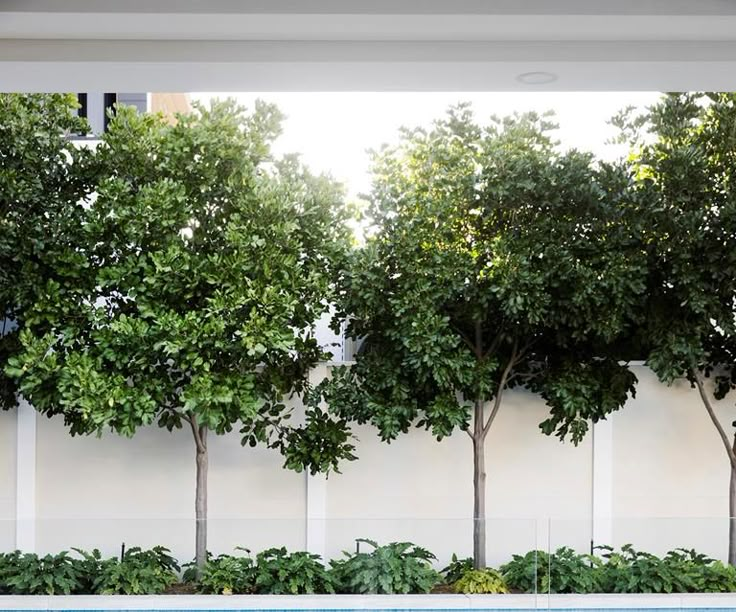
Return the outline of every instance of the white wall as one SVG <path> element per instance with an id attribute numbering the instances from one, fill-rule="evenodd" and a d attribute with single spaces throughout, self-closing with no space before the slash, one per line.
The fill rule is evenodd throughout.
<path id="1" fill-rule="evenodd" d="M 195 454 L 190 431 L 183 429 L 173 433 L 154 427 L 142 429 L 134 438 L 128 439 L 109 434 L 100 437 L 69 437 L 60 418 L 40 418 L 38 422 L 37 469 L 37 545 L 40 550 L 54 550 L 76 546 L 87 548 L 97 547 L 109 552 L 118 550 L 123 540 L 128 546 L 166 544 L 182 558 L 190 557 L 194 531 L 193 510 L 194 506 Z M 212 552 L 232 552 L 233 546 L 244 545 L 259 550 L 270 545 L 286 545 L 292 548 L 304 548 L 305 485 L 304 476 L 280 469 L 283 462 L 278 453 L 261 448 L 241 448 L 238 433 L 225 436 L 210 436 L 209 533 Z"/>
<path id="2" fill-rule="evenodd" d="M 676 540 L 682 546 L 695 546 L 708 553 L 724 558 L 727 548 L 728 491 L 730 468 L 722 443 L 696 391 L 684 380 L 668 388 L 658 384 L 652 372 L 643 367 L 636 367 L 635 372 L 640 381 L 636 398 L 622 411 L 614 416 L 614 478 L 613 513 L 616 518 L 614 525 L 614 540 L 617 546 L 630 541 L 643 548 L 661 552 L 663 543 Z M 736 417 L 733 396 L 717 403 L 719 416 L 730 438 L 735 430 L 730 426 Z M 654 521 L 650 518 L 658 516 L 661 520 Z"/>
<path id="3" fill-rule="evenodd" d="M 429 547 L 443 560 L 454 553 L 471 555 L 473 497 L 472 478 L 472 444 L 466 433 L 458 432 L 439 444 L 429 432 L 415 430 L 389 444 L 383 444 L 368 426 L 357 429 L 359 460 L 344 467 L 342 475 L 331 476 L 328 481 L 328 517 L 337 519 L 329 534 L 327 552 L 332 555 L 342 549 L 355 532 L 381 540 L 409 539 Z M 546 527 L 548 517 L 571 517 L 590 519 L 590 441 L 586 440 L 577 448 L 539 434 L 538 425 L 545 415 L 544 403 L 526 392 L 508 393 L 486 442 L 489 562 L 504 561 L 513 553 L 546 544 L 546 536 L 539 532 Z"/>
<path id="4" fill-rule="evenodd" d="M 15 545 L 15 527 L 14 523 L 16 503 L 16 416 L 15 411 L 0 411 L 0 550 L 12 549 Z"/>
<path id="5" fill-rule="evenodd" d="M 426 431 L 416 430 L 388 445 L 381 442 L 370 427 L 356 428 L 358 461 L 344 465 L 341 474 L 331 474 L 324 487 L 319 481 L 282 469 L 283 459 L 274 450 L 241 448 L 238 434 L 210 438 L 210 549 L 219 554 L 241 544 L 256 551 L 275 544 L 299 550 L 307 546 L 307 532 L 312 548 L 331 557 L 353 547 L 356 536 L 382 540 L 412 540 L 433 550 L 444 563 L 452 552 L 470 554 L 472 526 L 472 452 L 469 438 L 461 432 L 439 443 Z M 36 547 L 44 551 L 77 546 L 115 552 L 123 540 L 128 545 L 167 544 L 182 560 L 191 557 L 193 537 L 194 451 L 188 430 L 173 433 L 149 427 L 130 440 L 107 434 L 101 438 L 70 438 L 59 419 L 37 418 Z M 696 393 L 686 384 L 663 388 L 646 368 L 635 367 L 640 381 L 636 399 L 611 418 L 613 442 L 607 458 L 612 470 L 610 488 L 613 545 L 631 542 L 639 547 L 659 552 L 677 546 L 692 546 L 722 558 L 726 551 L 728 464 L 721 446 Z M 515 551 L 571 545 L 584 552 L 590 547 L 593 480 L 592 445 L 590 436 L 578 447 L 541 435 L 537 425 L 547 414 L 543 402 L 525 391 L 509 393 L 487 440 L 489 562 L 501 563 Z M 12 520 L 15 504 L 15 419 L 13 412 L 0 415 L 0 512 Z M 736 416 L 736 411 L 726 400 L 721 407 L 728 425 Z M 0 527 L 0 547 L 13 546 L 13 537 L 4 537 Z M 308 507 L 321 510 L 311 520 L 307 515 Z"/>

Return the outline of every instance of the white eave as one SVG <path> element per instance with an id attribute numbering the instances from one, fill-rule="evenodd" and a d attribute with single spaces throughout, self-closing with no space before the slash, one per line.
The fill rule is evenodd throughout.
<path id="1" fill-rule="evenodd" d="M 272 0 L 0 0 L 0 90 L 157 91 L 251 90 L 635 90 L 736 89 L 736 1 L 727 0 Z M 552 83 L 529 85 L 518 81 L 520 73 L 545 72 L 558 77 Z"/>

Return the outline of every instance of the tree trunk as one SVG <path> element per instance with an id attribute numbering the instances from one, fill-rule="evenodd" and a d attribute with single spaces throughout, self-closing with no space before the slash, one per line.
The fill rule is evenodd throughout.
<path id="1" fill-rule="evenodd" d="M 206 428 L 200 428 L 198 438 L 194 436 L 197 443 L 196 460 L 196 486 L 195 503 L 196 535 L 195 556 L 198 573 L 203 568 L 207 560 L 207 484 L 208 464 L 207 441 L 207 432 Z"/>
<path id="2" fill-rule="evenodd" d="M 736 478 L 736 467 L 732 465 L 730 473 L 729 502 L 729 533 L 728 562 L 731 565 L 736 566 Z M 736 434 L 734 437 L 733 449 L 736 453 Z"/>
<path id="3" fill-rule="evenodd" d="M 729 507 L 729 535 L 728 558 L 729 564 L 736 566 L 736 531 L 734 527 L 736 510 L 736 434 L 733 442 L 729 442 L 725 429 L 718 418 L 707 392 L 703 375 L 697 368 L 697 364 L 693 363 L 690 372 L 691 376 L 697 387 L 704 406 L 723 443 L 726 452 L 729 458 L 730 466 Z"/>
<path id="4" fill-rule="evenodd" d="M 486 567 L 486 511 L 485 507 L 486 497 L 486 481 L 484 445 L 485 441 L 483 417 L 483 400 L 477 400 L 474 411 L 473 456 L 474 473 L 473 478 L 474 495 L 473 536 L 473 550 L 474 568 L 479 569 Z"/>

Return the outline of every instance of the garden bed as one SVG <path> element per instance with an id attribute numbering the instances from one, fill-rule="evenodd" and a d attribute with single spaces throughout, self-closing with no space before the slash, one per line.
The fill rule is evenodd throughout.
<path id="1" fill-rule="evenodd" d="M 657 594 L 545 595 L 461 595 L 430 595 L 247 595 L 243 596 L 199 595 L 118 596 L 0 596 L 0 609 L 5 611 L 22 610 L 293 610 L 492 610 L 528 610 L 543 609 L 566 610 L 610 610 L 701 609 L 717 611 L 736 608 L 736 594 Z"/>

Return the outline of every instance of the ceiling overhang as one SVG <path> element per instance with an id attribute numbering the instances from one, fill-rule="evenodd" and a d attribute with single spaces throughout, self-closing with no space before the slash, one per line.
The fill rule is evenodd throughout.
<path id="1" fill-rule="evenodd" d="M 55 0 L 1 0 L 0 5 L 0 89 L 7 91 L 75 90 L 80 91 L 238 91 L 463 90 L 467 91 L 610 90 L 736 90 L 736 2 L 727 0 L 415 0 Z M 545 73 L 555 78 L 522 81 L 525 73 Z"/>

